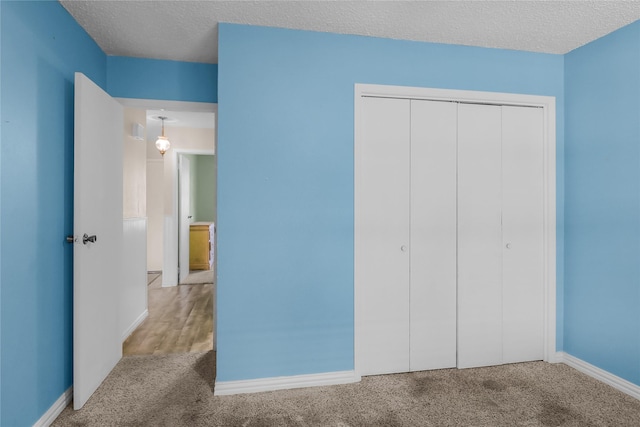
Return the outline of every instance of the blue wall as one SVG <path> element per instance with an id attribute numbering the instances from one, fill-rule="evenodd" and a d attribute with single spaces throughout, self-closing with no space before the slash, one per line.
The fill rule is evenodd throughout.
<path id="1" fill-rule="evenodd" d="M 565 352 L 640 385 L 640 21 L 607 36 L 567 54 L 565 60 L 566 111 L 565 206 Z"/>
<path id="2" fill-rule="evenodd" d="M 120 97 L 176 100 L 198 102 L 217 102 L 217 65 L 116 57 L 107 57 L 58 2 L 15 2 L 2 0 L 0 4 L 1 34 L 1 96 L 0 205 L 1 257 L 0 284 L 0 367 L 2 378 L 0 389 L 0 425 L 14 426 L 33 425 L 72 384 L 72 312 L 72 246 L 64 243 L 64 236 L 73 233 L 73 128 L 74 72 L 81 71 L 113 96 Z"/>
<path id="3" fill-rule="evenodd" d="M 217 78 L 218 68 L 217 64 L 194 63 L 116 56 L 108 56 L 107 61 L 107 86 L 109 94 L 114 97 L 200 102 L 217 103 Z"/>
<path id="4" fill-rule="evenodd" d="M 562 56 L 222 24 L 220 28 L 219 193 L 218 380 L 232 380 L 353 369 L 353 84 L 368 83 L 524 93 L 557 96 L 558 300 L 558 348 L 640 384 L 640 268 L 636 259 L 640 248 L 640 27 L 637 23 L 566 55 Z M 216 66 L 106 56 L 57 2 L 0 2 L 1 42 L 0 257 L 0 425 L 32 425 L 72 383 L 72 250 L 62 239 L 72 232 L 73 149 L 73 71 L 82 71 L 114 96 L 204 102 L 217 102 Z M 567 101 L 567 183 L 566 272 L 564 268 L 565 85 Z M 168 80 L 140 77 L 160 67 Z"/>
<path id="5" fill-rule="evenodd" d="M 2 2 L 1 97 L 2 113 L 1 146 L 0 213 L 2 268 L 0 273 L 1 293 L 1 322 L 2 416 L 0 424 L 4 426 L 31 426 L 72 383 L 72 246 L 64 243 L 64 236 L 73 233 L 73 128 L 74 71 L 81 71 L 104 88 L 106 84 L 106 55 L 57 2 Z"/>
<path id="6" fill-rule="evenodd" d="M 2 68 L 1 64 L 2 58 L 2 32 L 2 15 L 3 8 L 1 3 L 0 5 L 0 243 L 2 241 L 2 223 L 1 219 L 2 203 L 2 187 L 1 183 L 2 171 L 2 125 L 3 121 L 2 110 Z M 0 383 L 2 378 L 2 318 L 1 314 L 2 302 L 2 287 L 1 285 L 2 281 L 1 277 L 2 267 L 2 245 L 0 244 Z M 0 424 L 2 421 L 2 388 L 0 384 Z"/>
<path id="7" fill-rule="evenodd" d="M 558 222 L 561 227 L 563 190 L 564 88 L 562 56 L 257 27 L 223 24 L 219 26 L 218 261 L 218 328 L 217 380 L 223 381 L 347 370 L 353 369 L 353 134 L 354 83 L 366 83 L 522 93 L 557 96 L 558 196 Z M 562 275 L 558 278 L 558 292 L 562 292 Z M 562 265 L 562 250 L 557 264 Z"/>

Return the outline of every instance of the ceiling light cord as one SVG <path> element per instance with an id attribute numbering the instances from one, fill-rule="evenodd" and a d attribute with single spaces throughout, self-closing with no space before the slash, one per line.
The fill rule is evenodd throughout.
<path id="1" fill-rule="evenodd" d="M 164 132 L 164 121 L 168 118 L 164 116 L 159 116 L 158 118 L 162 121 L 161 130 L 161 136 L 159 136 L 155 144 L 158 150 L 163 157 L 165 153 L 170 147 L 170 141 L 165 137 Z"/>

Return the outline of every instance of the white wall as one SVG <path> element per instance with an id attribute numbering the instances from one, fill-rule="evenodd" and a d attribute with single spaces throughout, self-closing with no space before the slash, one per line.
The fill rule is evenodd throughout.
<path id="1" fill-rule="evenodd" d="M 147 271 L 162 271 L 163 267 L 163 215 L 164 209 L 163 204 L 164 198 L 162 185 L 163 185 L 164 164 L 162 158 L 147 160 L 146 178 L 147 184 L 146 198 L 148 225 L 147 230 Z"/>
<path id="2" fill-rule="evenodd" d="M 147 315 L 147 287 L 146 268 L 147 258 L 146 253 L 147 217 L 146 183 L 147 179 L 146 166 L 146 147 L 145 140 L 137 140 L 132 137 L 132 123 L 146 124 L 146 111 L 141 109 L 124 108 L 123 149 L 123 276 L 120 286 L 120 301 L 119 325 L 123 341 Z"/>
<path id="3" fill-rule="evenodd" d="M 125 218 L 123 222 L 123 273 L 121 287 L 121 298 L 119 320 L 123 342 L 147 316 L 147 275 L 145 266 L 146 256 L 146 243 L 147 225 L 146 218 Z"/>
<path id="4" fill-rule="evenodd" d="M 123 131 L 124 135 L 123 160 L 123 218 L 140 218 L 146 216 L 146 145 L 145 140 L 136 140 L 131 136 L 132 126 L 135 123 L 139 123 L 144 126 L 146 122 L 146 110 L 130 108 L 124 108 L 124 127 Z"/>

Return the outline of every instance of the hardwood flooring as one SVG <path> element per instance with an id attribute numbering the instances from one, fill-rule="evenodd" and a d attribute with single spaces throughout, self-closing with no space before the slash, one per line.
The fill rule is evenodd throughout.
<path id="1" fill-rule="evenodd" d="M 147 318 L 123 343 L 123 355 L 141 355 L 210 351 L 213 347 L 213 284 L 182 285 L 171 287 L 161 287 L 161 276 L 149 274 L 148 305 L 149 314 Z"/>

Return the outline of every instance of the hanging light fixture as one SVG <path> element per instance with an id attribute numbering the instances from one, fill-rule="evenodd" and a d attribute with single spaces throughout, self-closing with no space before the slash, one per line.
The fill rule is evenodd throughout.
<path id="1" fill-rule="evenodd" d="M 165 153 L 170 147 L 170 142 L 164 135 L 164 121 L 168 118 L 164 116 L 160 116 L 158 117 L 162 122 L 162 132 L 161 136 L 159 136 L 155 144 L 158 150 L 163 157 Z"/>

